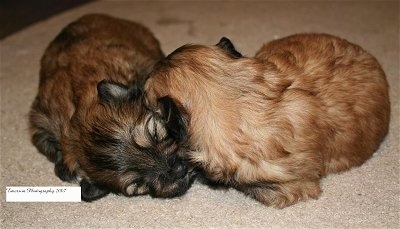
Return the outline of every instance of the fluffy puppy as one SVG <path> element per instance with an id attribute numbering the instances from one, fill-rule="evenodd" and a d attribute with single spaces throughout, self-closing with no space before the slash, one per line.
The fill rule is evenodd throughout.
<path id="1" fill-rule="evenodd" d="M 177 130 L 185 130 L 180 125 L 180 119 L 173 119 L 179 116 L 177 109 L 167 97 L 158 100 L 157 111 L 151 111 L 143 105 L 143 91 L 140 86 L 145 80 L 155 64 L 164 57 L 158 41 L 148 29 L 136 23 L 100 14 L 91 14 L 83 17 L 65 27 L 57 37 L 50 43 L 41 60 L 39 91 L 32 105 L 29 118 L 32 141 L 39 151 L 55 164 L 55 174 L 64 181 L 79 180 L 82 188 L 82 200 L 90 201 L 103 197 L 110 192 L 119 193 L 129 196 L 149 193 L 155 197 L 173 197 L 183 194 L 191 184 L 186 164 L 179 158 L 179 144 L 185 139 L 185 133 Z"/>
<path id="2" fill-rule="evenodd" d="M 243 57 L 225 37 L 216 46 L 186 45 L 179 48 L 167 57 L 152 73 L 145 86 L 149 105 L 155 105 L 158 98 L 169 96 L 177 105 L 187 120 L 189 150 L 186 154 L 192 163 L 200 168 L 211 181 L 233 187 L 265 204 L 280 208 L 311 198 L 318 198 L 321 192 L 319 180 L 329 173 L 335 173 L 360 165 L 371 156 L 380 144 L 388 130 L 390 107 L 386 77 L 377 60 L 360 47 L 337 37 L 321 34 L 299 34 L 270 42 L 262 47 L 253 58 Z"/>

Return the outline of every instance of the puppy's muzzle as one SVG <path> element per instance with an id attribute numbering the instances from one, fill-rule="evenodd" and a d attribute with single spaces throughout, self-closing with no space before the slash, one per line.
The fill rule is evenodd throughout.
<path id="1" fill-rule="evenodd" d="M 167 171 L 163 173 L 158 175 L 158 178 L 153 181 L 149 186 L 150 195 L 154 197 L 161 198 L 171 198 L 180 196 L 184 194 L 189 189 L 195 178 L 195 174 L 192 169 L 189 168 L 185 161 L 176 160 L 173 164 Z"/>
<path id="2" fill-rule="evenodd" d="M 178 161 L 180 162 L 175 163 L 167 173 L 168 178 L 173 181 L 176 180 L 182 179 L 183 178 L 187 175 L 188 171 L 187 165 L 182 162 L 183 161 Z"/>

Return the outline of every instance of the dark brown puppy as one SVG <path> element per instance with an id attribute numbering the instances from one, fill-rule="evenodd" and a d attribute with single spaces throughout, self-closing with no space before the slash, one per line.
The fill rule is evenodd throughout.
<path id="1" fill-rule="evenodd" d="M 187 45 L 176 50 L 152 73 L 145 86 L 149 104 L 155 106 L 158 98 L 169 96 L 187 116 L 188 140 L 191 149 L 187 154 L 192 163 L 198 166 L 212 181 L 234 187 L 267 205 L 282 208 L 308 198 L 317 198 L 321 192 L 319 184 L 320 179 L 329 173 L 339 172 L 361 164 L 370 157 L 380 144 L 388 130 L 390 107 L 386 77 L 376 59 L 358 46 L 333 36 L 320 34 L 301 34 L 273 41 L 263 46 L 254 58 L 243 57 L 234 47 L 228 39 L 224 38 L 215 46 Z"/>
<path id="2" fill-rule="evenodd" d="M 70 181 L 78 178 L 82 188 L 82 198 L 87 201 L 98 199 L 110 192 L 119 193 L 129 196 L 148 193 L 156 197 L 171 197 L 181 195 L 189 186 L 189 177 L 185 163 L 178 158 L 178 146 L 185 136 L 183 132 L 171 132 L 171 128 L 182 129 L 178 120 L 169 119 L 169 115 L 177 110 L 167 98 L 158 101 L 158 111 L 151 111 L 143 105 L 143 94 L 140 86 L 146 79 L 153 66 L 164 57 L 157 40 L 148 29 L 136 23 L 103 15 L 96 14 L 84 16 L 66 27 L 50 44 L 44 54 L 41 64 L 39 91 L 30 111 L 30 126 L 33 144 L 51 161 L 55 163 L 55 172 L 63 180 Z"/>

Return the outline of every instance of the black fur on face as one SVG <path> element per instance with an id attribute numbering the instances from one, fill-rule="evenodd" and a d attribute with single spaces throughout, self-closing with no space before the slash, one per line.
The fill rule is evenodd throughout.
<path id="1" fill-rule="evenodd" d="M 160 98 L 158 111 L 152 111 L 145 106 L 143 100 L 143 93 L 138 84 L 128 87 L 118 83 L 101 81 L 98 86 L 98 92 L 100 105 L 91 110 L 85 119 L 86 123 L 82 126 L 80 121 L 76 129 L 80 129 L 80 136 L 74 144 L 78 146 L 77 150 L 82 152 L 83 156 L 79 158 L 77 173 L 82 178 L 80 182 L 82 189 L 82 200 L 91 201 L 101 198 L 111 192 L 118 194 L 121 193 L 127 196 L 149 194 L 154 197 L 170 198 L 184 194 L 191 184 L 194 176 L 183 157 L 183 147 L 187 134 L 185 124 L 174 102 L 169 98 Z"/>

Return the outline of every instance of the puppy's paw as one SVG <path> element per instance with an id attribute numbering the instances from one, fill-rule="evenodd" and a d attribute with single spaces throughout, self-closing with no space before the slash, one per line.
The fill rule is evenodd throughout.
<path id="1" fill-rule="evenodd" d="M 57 159 L 55 163 L 54 173 L 63 181 L 71 182 L 76 180 L 77 178 L 76 173 L 74 172 L 70 172 L 70 171 L 67 166 L 63 161 L 63 159 L 61 151 L 58 151 L 57 154 Z"/>
<path id="2" fill-rule="evenodd" d="M 94 183 L 90 183 L 90 182 L 84 179 L 80 182 L 81 190 L 81 199 L 87 202 L 90 202 L 101 198 L 105 196 L 110 193 L 110 191 Z"/>
<path id="3" fill-rule="evenodd" d="M 129 185 L 125 188 L 125 190 L 124 194 L 127 196 L 145 195 L 146 194 L 150 191 L 149 190 L 147 186 L 143 184 L 141 185 L 135 184 L 137 183 L 133 183 Z"/>

